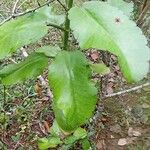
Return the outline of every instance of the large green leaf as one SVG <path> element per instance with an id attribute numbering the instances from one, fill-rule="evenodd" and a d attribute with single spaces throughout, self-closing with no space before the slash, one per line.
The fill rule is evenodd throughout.
<path id="1" fill-rule="evenodd" d="M 107 50 L 112 53 L 118 56 L 118 60 L 122 71 L 126 79 L 130 82 L 134 81 L 138 81 L 141 79 L 147 74 L 149 67 L 150 52 L 148 47 L 146 46 L 147 42 L 146 38 L 144 36 L 141 31 L 134 22 L 129 19 L 124 13 L 116 8 L 111 6 L 106 2 L 101 2 L 93 1 L 91 2 L 84 3 L 82 7 L 74 7 L 70 10 L 69 14 L 69 18 L 71 22 L 71 27 L 79 43 L 81 48 L 85 49 L 90 48 L 95 48 L 103 50 Z"/>
<path id="2" fill-rule="evenodd" d="M 8 85 L 16 83 L 20 81 L 22 81 L 26 79 L 40 75 L 45 67 L 48 65 L 48 58 L 43 54 L 38 54 L 34 53 L 36 54 L 31 54 L 30 56 L 26 58 L 26 60 L 20 63 L 16 64 L 11 64 L 7 66 L 1 70 L 0 71 L 0 80 L 4 85 Z"/>
<path id="3" fill-rule="evenodd" d="M 54 62 L 50 65 L 49 70 L 49 79 L 50 85 L 53 91 L 54 97 L 53 106 L 56 118 L 58 124 L 63 130 L 67 132 L 74 131 L 78 127 L 83 124 L 85 123 L 85 121 L 90 118 L 95 107 L 96 101 L 96 93 L 97 93 L 96 89 L 93 84 L 89 81 L 89 76 L 90 78 L 91 71 L 86 60 L 86 59 L 82 53 L 77 51 L 72 52 L 62 51 L 55 58 Z"/>
<path id="4" fill-rule="evenodd" d="M 63 17 L 54 15 L 53 14 L 51 11 L 51 8 L 47 6 L 48 7 L 44 7 L 37 11 L 31 13 L 24 16 L 19 17 L 6 23 L 1 26 L 0 27 L 0 59 L 4 58 L 6 56 L 11 53 L 15 51 L 19 48 L 25 45 L 36 42 L 37 40 L 41 38 L 47 33 L 48 29 L 49 28 L 45 25 L 49 23 L 58 24 L 62 23 L 63 19 Z"/>
<path id="5" fill-rule="evenodd" d="M 132 14 L 134 6 L 134 3 L 132 2 L 129 3 L 124 1 L 125 0 L 107 0 L 107 1 L 110 5 L 114 6 L 123 11 L 126 15 L 130 17 Z"/>

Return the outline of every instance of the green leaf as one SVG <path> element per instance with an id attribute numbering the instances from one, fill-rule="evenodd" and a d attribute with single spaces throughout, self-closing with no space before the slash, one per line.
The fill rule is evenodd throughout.
<path id="1" fill-rule="evenodd" d="M 35 52 L 38 53 L 43 53 L 48 57 L 55 57 L 57 54 L 58 53 L 61 51 L 60 47 L 56 46 L 44 46 L 40 48 Z"/>
<path id="2" fill-rule="evenodd" d="M 132 14 L 134 6 L 134 3 L 132 1 L 129 3 L 122 0 L 107 0 L 108 4 L 110 4 L 112 6 L 116 7 L 122 11 L 124 12 L 124 14 L 130 17 Z"/>
<path id="3" fill-rule="evenodd" d="M 63 145 L 60 150 L 69 150 L 74 146 L 71 144 L 67 145 Z"/>
<path id="4" fill-rule="evenodd" d="M 51 126 L 50 131 L 51 135 L 56 136 L 58 136 L 59 137 L 61 133 L 60 129 L 56 120 L 54 120 L 52 127 Z"/>
<path id="5" fill-rule="evenodd" d="M 72 52 L 62 51 L 55 58 L 54 62 L 50 65 L 49 70 L 49 80 L 54 96 L 53 107 L 55 114 L 56 119 L 58 124 L 61 129 L 67 132 L 70 132 L 76 130 L 80 125 L 84 124 L 86 120 L 90 118 L 95 107 L 96 101 L 96 95 L 97 91 L 93 84 L 89 81 L 89 79 L 91 72 L 90 68 L 89 68 L 87 60 L 81 52 L 75 51 Z"/>
<path id="6" fill-rule="evenodd" d="M 97 64 L 93 64 L 91 63 L 89 64 L 91 68 L 93 71 L 93 72 L 97 73 L 101 75 L 105 75 L 109 73 L 110 73 L 110 69 L 107 67 L 106 66 L 106 65 L 102 63 Z"/>
<path id="7" fill-rule="evenodd" d="M 87 135 L 87 134 L 86 130 L 80 127 L 74 132 L 73 136 L 74 135 L 77 139 L 82 139 L 86 137 Z"/>
<path id="8" fill-rule="evenodd" d="M 82 7 L 74 7 L 70 10 L 69 14 L 69 18 L 71 22 L 71 27 L 73 31 L 75 36 L 79 43 L 81 48 L 85 49 L 92 48 L 96 48 L 102 50 L 107 50 L 112 53 L 118 56 L 118 61 L 120 65 L 122 71 L 125 77 L 129 82 L 138 81 L 145 77 L 149 69 L 149 65 L 150 53 L 149 49 L 146 45 L 147 41 L 142 32 L 136 25 L 133 21 L 129 20 L 129 18 L 121 11 L 116 8 L 111 6 L 106 2 L 91 1 L 91 2 L 84 3 Z"/>
<path id="9" fill-rule="evenodd" d="M 27 56 L 26 60 L 17 64 L 11 64 L 7 66 L 1 70 L 0 71 L 0 78 L 1 82 L 5 85 L 8 85 L 16 83 L 20 81 L 22 81 L 32 77 L 35 77 L 41 74 L 43 70 L 48 64 L 48 58 L 43 54 L 39 54 L 33 53 L 35 54 L 31 54 L 28 58 Z"/>
<path id="10" fill-rule="evenodd" d="M 68 136 L 64 141 L 65 144 L 68 145 L 73 145 L 77 140 L 77 138 L 75 136 L 71 135 L 72 136 Z"/>
<path id="11" fill-rule="evenodd" d="M 44 7 L 36 11 L 17 18 L 6 23 L 1 26 L 0 27 L 0 59 L 1 59 L 15 51 L 19 48 L 25 45 L 36 42 L 38 40 L 44 36 L 48 32 L 48 28 L 46 24 L 49 23 L 58 24 L 62 23 L 62 19 L 60 19 L 60 16 L 53 15 L 51 11 L 51 8 L 47 6 Z"/>
<path id="12" fill-rule="evenodd" d="M 60 144 L 62 144 L 62 140 L 61 142 L 60 138 L 56 137 L 49 137 L 47 138 L 40 138 L 38 141 L 38 146 L 39 150 L 47 150 L 49 148 L 54 148 L 58 146 Z"/>
<path id="13" fill-rule="evenodd" d="M 64 142 L 66 145 L 70 144 L 74 144 L 76 142 L 81 139 L 84 139 L 87 135 L 87 133 L 85 129 L 78 127 L 80 128 L 77 128 L 73 134 L 73 135 L 67 137 L 64 141 Z"/>
<path id="14" fill-rule="evenodd" d="M 81 142 L 83 150 L 92 150 L 91 147 L 89 140 L 86 138 L 81 141 Z"/>

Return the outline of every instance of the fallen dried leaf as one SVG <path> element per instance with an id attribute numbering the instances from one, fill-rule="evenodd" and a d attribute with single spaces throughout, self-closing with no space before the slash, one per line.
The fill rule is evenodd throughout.
<path id="1" fill-rule="evenodd" d="M 93 52 L 91 55 L 92 60 L 96 61 L 99 57 L 99 53 L 97 52 Z"/>
<path id="2" fill-rule="evenodd" d="M 47 121 L 44 121 L 44 126 L 47 132 L 51 131 L 50 130 L 50 129 L 49 125 Z"/>

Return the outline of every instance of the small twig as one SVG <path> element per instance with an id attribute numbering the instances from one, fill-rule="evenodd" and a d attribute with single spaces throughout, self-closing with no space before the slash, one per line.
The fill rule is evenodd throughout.
<path id="1" fill-rule="evenodd" d="M 14 6 L 12 10 L 12 15 L 15 14 L 16 8 L 19 1 L 20 0 L 16 0 Z"/>
<path id="2" fill-rule="evenodd" d="M 115 93 L 107 95 L 106 95 L 101 99 L 104 99 L 112 97 L 121 95 L 127 93 L 134 91 L 135 91 L 142 88 L 150 85 L 150 82 L 143 84 L 139 86 L 134 87 L 126 90 Z"/>
<path id="3" fill-rule="evenodd" d="M 141 11 L 143 11 L 146 6 L 147 2 L 147 0 L 144 0 L 144 1 Z"/>
<path id="4" fill-rule="evenodd" d="M 36 0 L 36 1 L 39 7 L 40 6 L 42 5 L 40 3 L 39 0 Z"/>
<path id="5" fill-rule="evenodd" d="M 68 11 L 67 7 L 59 0 L 56 1 L 63 7 L 66 12 Z"/>
<path id="6" fill-rule="evenodd" d="M 47 25 L 47 26 L 51 26 L 55 28 L 59 29 L 63 31 L 66 31 L 64 28 L 55 24 L 50 23 L 48 24 Z"/>
<path id="7" fill-rule="evenodd" d="M 1 23 L 0 22 L 0 26 L 7 22 L 13 18 L 14 18 L 25 15 L 29 13 L 31 13 L 45 6 L 50 4 L 51 3 L 55 1 L 56 0 L 51 0 L 47 2 L 42 5 L 28 11 L 22 12 L 23 13 L 13 14 Z"/>
<path id="8" fill-rule="evenodd" d="M 17 63 L 14 59 L 10 58 L 8 59 L 15 64 L 17 64 Z"/>
<path id="9" fill-rule="evenodd" d="M 136 24 L 139 25 L 141 24 L 141 22 L 143 19 L 147 11 L 149 10 L 150 6 L 150 1 L 144 8 L 143 10 L 136 21 Z"/>

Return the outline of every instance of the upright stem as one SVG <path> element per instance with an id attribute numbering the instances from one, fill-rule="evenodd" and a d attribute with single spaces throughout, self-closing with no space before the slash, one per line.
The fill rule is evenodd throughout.
<path id="1" fill-rule="evenodd" d="M 70 31 L 70 20 L 68 18 L 68 13 L 67 11 L 65 22 L 65 28 L 63 40 L 63 46 L 64 50 L 68 50 L 68 42 Z M 72 7 L 73 5 L 73 0 L 68 0 L 67 3 L 68 12 Z"/>

